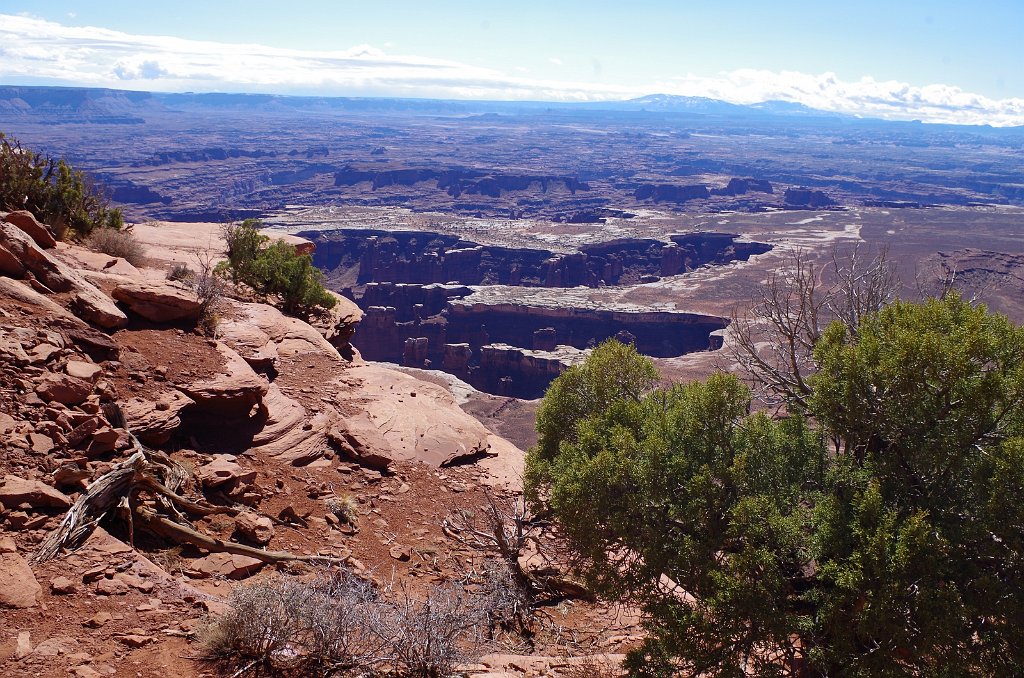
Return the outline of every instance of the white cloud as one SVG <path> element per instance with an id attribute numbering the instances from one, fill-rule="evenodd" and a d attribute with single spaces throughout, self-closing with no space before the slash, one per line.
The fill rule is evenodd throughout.
<path id="1" fill-rule="evenodd" d="M 565 64 L 564 63 L 563 60 L 557 57 L 549 57 L 548 62 L 552 64 L 557 66 L 561 66 Z"/>
<path id="2" fill-rule="evenodd" d="M 744 69 L 708 76 L 688 74 L 658 82 L 624 85 L 529 78 L 522 68 L 510 67 L 511 74 L 445 59 L 393 55 L 368 44 L 332 51 L 277 48 L 254 44 L 231 44 L 163 36 L 135 35 L 101 28 L 68 26 L 30 16 L 0 14 L 0 81 L 71 84 L 160 91 L 223 91 L 301 94 L 576 101 L 618 100 L 659 92 L 721 99 L 739 104 L 775 99 L 798 102 L 819 109 L 865 116 L 973 124 L 1024 125 L 1024 98 L 996 100 L 941 84 L 918 86 L 866 77 L 854 82 L 842 81 L 833 73 L 812 74 Z M 551 57 L 550 63 L 561 66 L 561 59 Z M 599 78 L 601 69 L 595 66 L 594 77 Z"/>

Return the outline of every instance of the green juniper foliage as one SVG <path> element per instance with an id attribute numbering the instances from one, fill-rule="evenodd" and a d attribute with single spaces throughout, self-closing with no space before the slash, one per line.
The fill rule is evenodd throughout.
<path id="1" fill-rule="evenodd" d="M 863 320 L 855 335 L 837 323 L 827 328 L 814 351 L 819 368 L 806 414 L 777 420 L 749 412 L 750 392 L 733 376 L 717 375 L 704 382 L 652 391 L 653 378 L 639 379 L 640 389 L 605 389 L 610 375 L 597 367 L 616 355 L 651 375 L 654 367 L 627 347 L 603 344 L 581 368 L 555 380 L 541 408 L 539 445 L 528 457 L 527 490 L 535 503 L 554 512 L 579 556 L 582 574 L 603 595 L 640 604 L 651 636 L 626 661 L 633 675 L 786 676 L 1012 676 L 1024 665 L 1024 369 L 1024 330 L 953 295 L 919 304 L 896 302 Z M 565 393 L 611 392 L 612 396 L 585 407 Z M 540 427 L 558 421 L 562 433 Z"/>
<path id="2" fill-rule="evenodd" d="M 219 271 L 231 277 L 234 282 L 246 284 L 262 295 L 278 297 L 285 312 L 304 317 L 332 308 L 337 300 L 324 288 L 322 273 L 313 265 L 310 254 L 298 254 L 293 246 L 281 241 L 271 243 L 269 238 L 258 231 L 262 225 L 258 219 L 247 219 L 240 224 L 228 226 L 225 231 L 228 250 L 228 260 L 218 267 Z"/>
<path id="3" fill-rule="evenodd" d="M 62 159 L 58 160 L 23 148 L 18 141 L 0 133 L 0 210 L 29 210 L 40 220 L 53 226 L 59 238 L 63 239 L 69 230 L 76 237 L 84 237 L 97 228 L 109 228 L 120 229 L 124 224 L 121 209 L 110 209 L 108 197 L 82 172 L 74 169 Z"/>

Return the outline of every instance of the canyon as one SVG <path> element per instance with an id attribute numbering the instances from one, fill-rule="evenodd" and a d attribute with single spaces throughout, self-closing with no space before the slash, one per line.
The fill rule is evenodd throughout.
<path id="1" fill-rule="evenodd" d="M 408 367 L 441 369 L 488 393 L 536 399 L 562 370 L 582 359 L 582 351 L 610 338 L 635 344 L 642 353 L 660 358 L 718 348 L 728 318 L 693 313 L 625 308 L 547 307 L 479 300 L 476 289 L 494 286 L 553 288 L 623 286 L 651 283 L 703 267 L 742 261 L 771 250 L 771 245 L 739 239 L 734 233 L 702 232 L 672 235 L 666 240 L 624 238 L 584 245 L 569 251 L 484 245 L 442 232 L 359 229 L 296 232 L 316 245 L 312 260 L 337 290 L 355 299 L 365 315 L 351 340 L 365 358 L 401 364 Z"/>

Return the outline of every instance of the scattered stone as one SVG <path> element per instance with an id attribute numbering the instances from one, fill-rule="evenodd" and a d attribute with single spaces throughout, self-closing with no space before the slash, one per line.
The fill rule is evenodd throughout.
<path id="1" fill-rule="evenodd" d="M 104 611 L 98 613 L 91 618 L 82 623 L 83 625 L 90 628 L 99 628 L 101 627 L 113 619 L 111 613 Z"/>
<path id="2" fill-rule="evenodd" d="M 80 644 L 78 640 L 67 636 L 54 636 L 45 640 L 35 647 L 33 654 L 44 657 L 53 657 L 70 654 L 76 650 Z"/>
<path id="3" fill-rule="evenodd" d="M 104 675 L 87 665 L 83 664 L 75 667 L 72 669 L 73 673 L 76 678 L 99 678 Z"/>
<path id="4" fill-rule="evenodd" d="M 183 284 L 169 281 L 163 282 L 132 280 L 117 285 L 113 290 L 112 295 L 114 299 L 124 304 L 134 313 L 152 322 L 165 323 L 183 320 L 194 320 L 198 318 L 201 304 L 193 291 Z"/>
<path id="5" fill-rule="evenodd" d="M 224 577 L 232 579 L 241 579 L 256 573 L 265 564 L 261 561 L 247 556 L 227 553 L 214 553 L 207 556 L 193 561 L 187 573 L 197 578 L 218 577 Z"/>
<path id="6" fill-rule="evenodd" d="M 62 465 L 53 472 L 53 476 L 54 482 L 57 487 L 70 487 L 76 489 L 82 489 L 84 481 L 88 480 L 91 476 L 90 471 L 81 467 L 77 464 L 73 462 L 69 462 Z"/>
<path id="7" fill-rule="evenodd" d="M 12 537 L 8 536 L 2 536 L 0 539 L 0 554 L 9 553 L 16 553 L 17 549 L 16 545 Z"/>
<path id="8" fill-rule="evenodd" d="M 48 374 L 39 383 L 34 390 L 45 402 L 56 402 L 66 405 L 81 405 L 92 392 L 93 385 L 86 381 L 64 374 Z"/>
<path id="9" fill-rule="evenodd" d="M 31 644 L 31 636 L 30 631 L 25 630 L 18 633 L 16 644 L 15 655 L 16 658 L 20 659 L 25 657 L 32 653 L 33 648 Z"/>
<path id="10" fill-rule="evenodd" d="M 94 383 L 102 372 L 102 368 L 95 364 L 82 361 L 69 360 L 65 368 L 66 373 L 73 377 Z"/>
<path id="11" fill-rule="evenodd" d="M 35 452 L 41 454 L 48 454 L 54 449 L 54 443 L 53 439 L 46 435 L 34 432 L 28 434 L 28 439 L 31 449 Z"/>
<path id="12" fill-rule="evenodd" d="M 138 633 L 133 632 L 128 634 L 116 636 L 117 640 L 128 647 L 135 648 L 140 648 L 154 641 L 153 636 L 145 635 L 143 629 L 133 629 L 133 631 L 137 631 Z"/>
<path id="13" fill-rule="evenodd" d="M 129 589 L 128 585 L 122 580 L 118 578 L 108 579 L 104 578 L 99 580 L 96 586 L 96 592 L 101 595 L 111 596 L 124 595 L 128 593 Z"/>
<path id="14" fill-rule="evenodd" d="M 5 553 L 0 556 L 0 602 L 0 607 L 19 608 L 28 608 L 36 605 L 42 593 L 42 589 L 25 559 L 16 553 Z"/>
<path id="15" fill-rule="evenodd" d="M 42 343 L 28 351 L 29 362 L 34 365 L 41 365 L 49 361 L 52 357 L 60 352 L 60 348 L 49 343 Z"/>
<path id="16" fill-rule="evenodd" d="M 401 545 L 394 545 L 389 551 L 390 556 L 398 561 L 405 562 L 411 560 L 411 553 L 409 548 Z"/>
<path id="17" fill-rule="evenodd" d="M 73 581 L 63 576 L 59 576 L 50 581 L 51 592 L 57 595 L 65 595 L 75 593 L 77 586 Z"/>
<path id="18" fill-rule="evenodd" d="M 237 483 L 247 485 L 252 484 L 256 479 L 257 472 L 243 469 L 235 462 L 233 455 L 216 455 L 214 460 L 197 469 L 197 475 L 204 488 L 211 489 L 219 487 L 228 483 Z"/>
<path id="19" fill-rule="evenodd" d="M 0 487 L 0 503 L 9 508 L 16 508 L 23 504 L 28 504 L 34 508 L 51 508 L 66 509 L 71 506 L 71 500 L 65 495 L 54 488 L 40 481 L 28 480 L 12 475 L 6 475 Z"/>
<path id="20" fill-rule="evenodd" d="M 237 517 L 235 521 L 236 532 L 246 539 L 259 545 L 266 545 L 271 541 L 274 535 L 274 529 L 273 522 L 268 517 L 249 512 L 244 512 Z"/>
<path id="21" fill-rule="evenodd" d="M 144 593 L 151 593 L 155 587 L 154 583 L 143 578 L 131 574 L 123 573 L 117 573 L 113 579 L 122 583 L 129 587 L 134 588 Z"/>
<path id="22" fill-rule="evenodd" d="M 5 221 L 16 226 L 27 234 L 40 248 L 47 249 L 55 247 L 57 242 L 54 235 L 47 226 L 39 222 L 33 214 L 26 210 L 18 210 L 7 214 L 4 218 Z"/>

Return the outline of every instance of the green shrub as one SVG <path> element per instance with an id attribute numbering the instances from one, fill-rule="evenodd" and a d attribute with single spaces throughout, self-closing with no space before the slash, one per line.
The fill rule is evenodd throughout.
<path id="1" fill-rule="evenodd" d="M 19 142 L 0 133 L 0 210 L 29 210 L 40 220 L 51 225 L 60 239 L 64 239 L 69 230 L 77 237 L 87 236 L 96 228 L 110 228 L 118 230 L 123 226 L 123 216 L 120 209 L 109 209 L 109 200 L 105 193 L 82 172 L 74 169 L 63 160 L 56 160 L 48 156 L 22 148 Z"/>
<path id="2" fill-rule="evenodd" d="M 229 275 L 233 282 L 247 285 L 261 295 L 279 297 L 282 308 L 287 313 L 304 317 L 332 308 L 337 300 L 323 287 L 323 275 L 312 263 L 311 255 L 298 254 L 293 246 L 281 241 L 271 243 L 269 238 L 259 232 L 261 221 L 254 219 L 247 219 L 240 224 L 227 226 L 224 230 L 228 259 L 218 267 L 221 273 Z"/>
<path id="3" fill-rule="evenodd" d="M 813 351 L 818 372 L 810 379 L 806 409 L 780 419 L 750 413 L 751 393 L 735 376 L 721 375 L 664 390 L 621 389 L 605 351 L 595 350 L 579 371 L 562 374 L 547 391 L 538 418 L 540 442 L 527 459 L 526 487 L 538 510 L 549 510 L 558 520 L 592 591 L 641 606 L 648 636 L 625 662 L 632 676 L 1002 676 L 1019 675 L 1024 660 L 1024 522 L 1024 329 L 952 295 L 922 303 L 893 302 L 849 325 L 836 321 L 825 329 Z"/>

